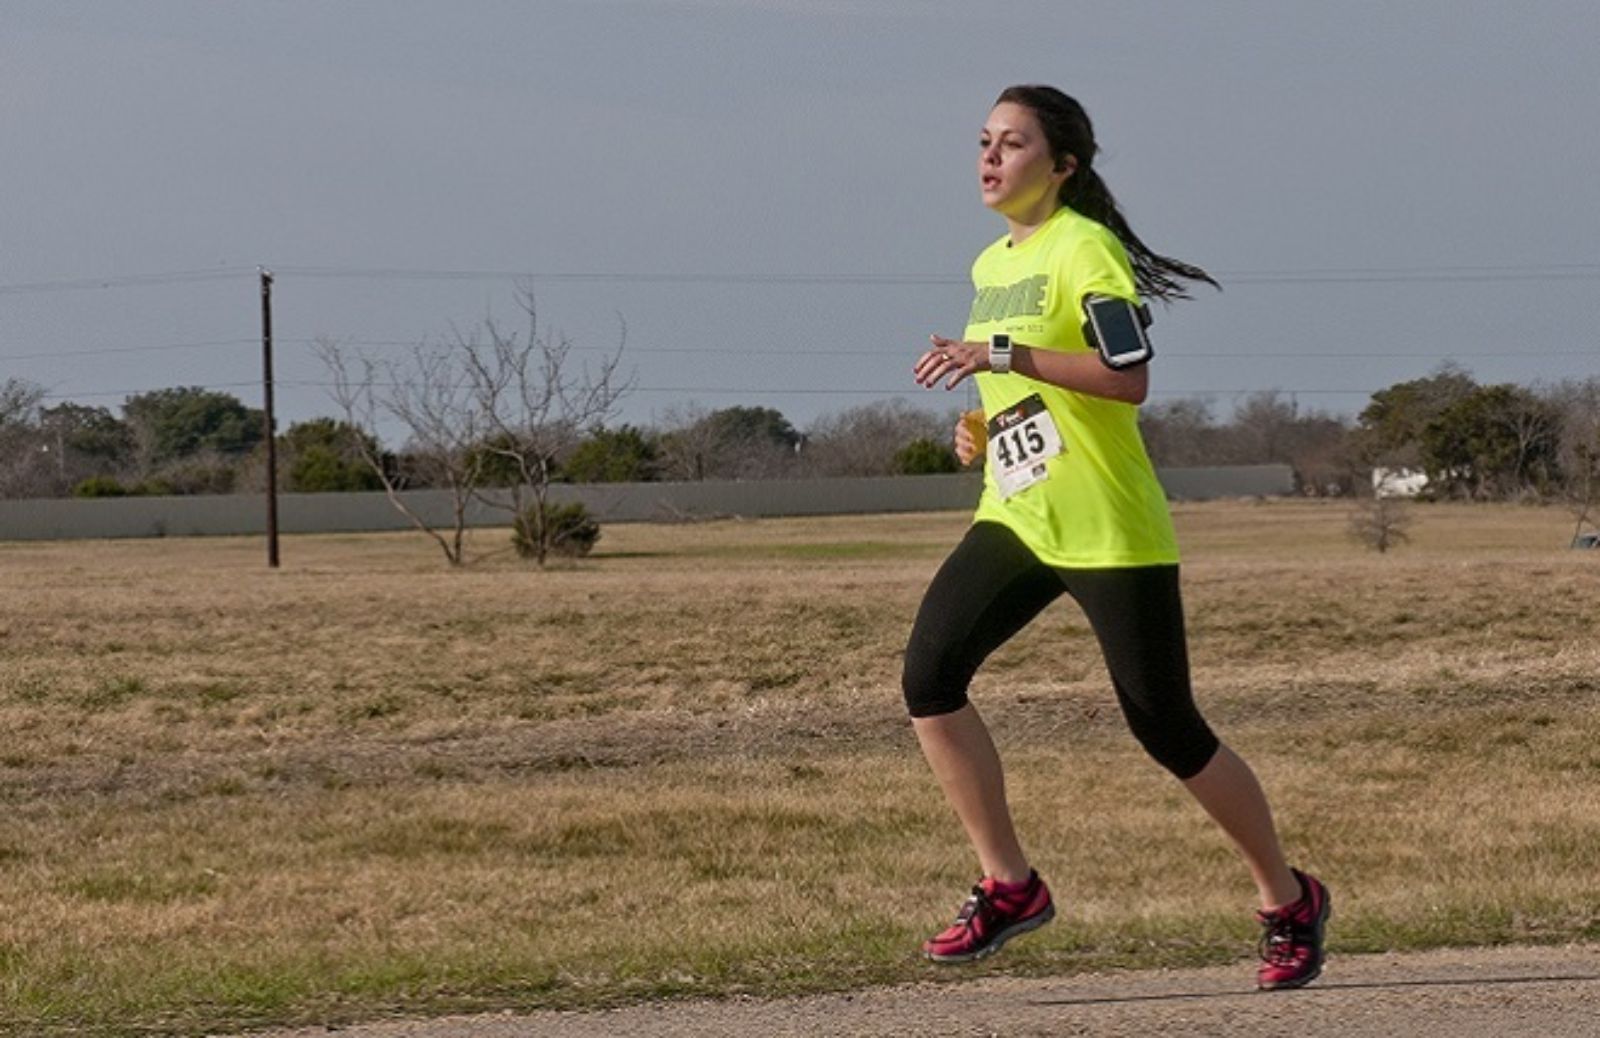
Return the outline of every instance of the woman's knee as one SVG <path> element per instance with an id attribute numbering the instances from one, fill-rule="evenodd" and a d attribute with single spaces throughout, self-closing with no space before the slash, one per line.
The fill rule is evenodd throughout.
<path id="1" fill-rule="evenodd" d="M 1150 757 L 1180 780 L 1192 778 L 1205 768 L 1215 755 L 1220 746 L 1220 741 L 1203 719 L 1196 715 L 1176 725 L 1170 719 L 1164 723 L 1141 723 L 1130 717 L 1133 734 Z"/>
<path id="2" fill-rule="evenodd" d="M 919 639 L 914 635 L 906 650 L 902 675 L 902 691 L 909 714 L 913 717 L 937 716 L 961 709 L 968 702 L 967 689 L 973 672 L 957 654 Z"/>

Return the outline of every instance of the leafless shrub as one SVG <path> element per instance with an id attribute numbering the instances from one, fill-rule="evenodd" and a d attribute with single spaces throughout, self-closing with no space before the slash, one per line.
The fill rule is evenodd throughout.
<path id="1" fill-rule="evenodd" d="M 807 473 L 824 476 L 881 476 L 895 474 L 895 455 L 914 441 L 921 440 L 949 443 L 956 415 L 938 415 L 912 406 L 903 400 L 896 399 L 862 405 L 824 416 L 812 425 L 803 451 Z"/>
<path id="2" fill-rule="evenodd" d="M 467 512 L 472 501 L 508 510 L 508 520 L 545 507 L 558 460 L 576 444 L 584 431 L 613 417 L 617 403 L 631 386 L 618 372 L 625 340 L 625 329 L 616 349 L 593 366 L 575 361 L 570 339 L 540 330 L 531 289 L 518 290 L 517 303 L 528 321 L 524 332 L 508 332 L 492 319 L 442 345 L 418 345 L 402 360 L 383 360 L 359 353 L 352 358 L 341 344 L 323 340 L 317 352 L 334 377 L 333 396 L 347 422 L 364 433 L 356 447 L 381 481 L 391 503 L 419 529 L 437 542 L 451 565 L 463 565 Z M 403 448 L 407 468 L 425 482 L 451 492 L 452 524 L 448 532 L 437 530 L 403 500 L 401 473 L 377 449 L 380 417 L 398 421 L 410 437 Z M 542 565 L 550 546 L 541 542 L 531 553 Z M 504 496 L 484 492 L 493 485 L 504 489 Z"/>
<path id="3" fill-rule="evenodd" d="M 1349 532 L 1355 539 L 1382 554 L 1391 548 L 1407 542 L 1409 538 L 1406 531 L 1412 521 L 1409 502 L 1386 485 L 1386 477 L 1379 479 L 1369 494 L 1359 497 L 1351 514 Z"/>

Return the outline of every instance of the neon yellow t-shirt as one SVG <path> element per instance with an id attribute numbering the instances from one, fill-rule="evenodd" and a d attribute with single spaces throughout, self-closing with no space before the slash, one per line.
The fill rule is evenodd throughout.
<path id="1" fill-rule="evenodd" d="M 975 376 L 987 420 L 1037 393 L 1061 437 L 1062 451 L 1045 462 L 1047 477 L 1002 499 L 992 463 L 986 466 L 984 490 L 974 518 L 1006 524 L 1047 565 L 1069 568 L 1109 568 L 1177 563 L 1178 551 L 1168 507 L 1137 428 L 1137 406 L 1064 389 L 1019 374 L 983 372 Z M 1063 206 L 1024 241 L 1012 248 L 1004 236 L 979 254 L 971 270 L 976 295 L 963 338 L 985 342 L 991 334 L 1003 331 L 1028 348 L 1080 353 L 1093 351 L 1083 337 L 1081 300 L 1089 293 L 1138 300 L 1134 277 L 1121 242 L 1106 227 Z"/>

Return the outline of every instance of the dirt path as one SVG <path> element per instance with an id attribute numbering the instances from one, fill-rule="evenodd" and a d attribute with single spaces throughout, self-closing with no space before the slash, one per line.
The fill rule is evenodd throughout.
<path id="1" fill-rule="evenodd" d="M 1282 1035 L 1348 1038 L 1439 1035 L 1454 1038 L 1590 1038 L 1600 1034 L 1600 946 L 1437 951 L 1417 954 L 1335 957 L 1315 986 L 1296 992 L 1261 994 L 1250 990 L 1247 966 L 1038 979 L 988 978 L 965 984 L 901 987 L 807 998 L 654 1004 L 604 1012 L 507 1014 L 386 1023 L 338 1029 L 339 1038 L 670 1038 L 801 1036 L 919 1036 L 1182 1036 L 1194 1038 Z M 274 1033 L 270 1038 L 326 1038 L 327 1028 Z"/>

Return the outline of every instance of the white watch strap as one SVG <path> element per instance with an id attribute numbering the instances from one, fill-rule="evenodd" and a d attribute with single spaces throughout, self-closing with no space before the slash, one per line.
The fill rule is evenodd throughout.
<path id="1" fill-rule="evenodd" d="M 1012 346 L 1009 336 L 997 334 L 990 337 L 988 358 L 990 371 L 996 373 L 1007 373 L 1011 370 Z"/>

